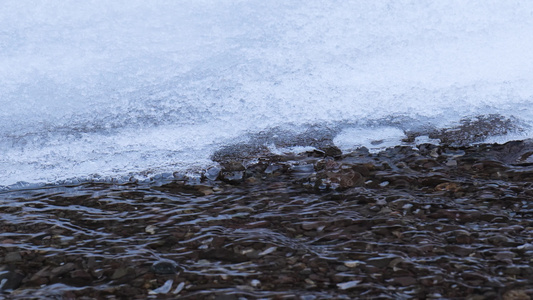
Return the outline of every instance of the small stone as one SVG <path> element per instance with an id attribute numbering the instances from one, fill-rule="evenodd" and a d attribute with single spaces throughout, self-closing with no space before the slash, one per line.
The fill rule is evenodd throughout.
<path id="1" fill-rule="evenodd" d="M 529 243 L 525 243 L 525 244 L 518 246 L 517 245 L 517 249 L 524 250 L 533 250 L 533 244 Z"/>
<path id="2" fill-rule="evenodd" d="M 277 250 L 277 247 L 270 247 L 266 249 L 258 254 L 260 256 L 262 256 L 273 253 L 274 252 Z"/>
<path id="3" fill-rule="evenodd" d="M 129 273 L 127 268 L 118 268 L 120 269 L 116 269 L 114 273 L 112 274 L 111 279 L 114 280 L 121 278 L 125 276 Z"/>
<path id="4" fill-rule="evenodd" d="M 316 284 L 314 281 L 308 278 L 304 280 L 306 284 L 310 285 L 311 286 L 315 286 Z"/>
<path id="5" fill-rule="evenodd" d="M 364 264 L 364 262 L 355 260 L 356 261 L 345 261 L 344 264 L 346 267 L 351 268 L 357 267 L 359 265 Z"/>
<path id="6" fill-rule="evenodd" d="M 6 254 L 4 258 L 4 262 L 9 263 L 17 262 L 22 260 L 22 258 L 19 252 L 10 252 Z"/>
<path id="7" fill-rule="evenodd" d="M 250 285 L 256 288 L 262 283 L 258 280 L 256 279 L 252 279 L 254 280 L 251 280 Z"/>
<path id="8" fill-rule="evenodd" d="M 179 283 L 175 290 L 174 289 L 173 294 L 179 294 L 183 289 L 185 285 L 184 281 L 183 283 L 182 281 L 181 283 Z"/>
<path id="9" fill-rule="evenodd" d="M 435 191 L 448 191 L 455 192 L 459 190 L 459 185 L 456 183 L 450 182 L 447 182 L 439 184 L 435 187 Z"/>
<path id="10" fill-rule="evenodd" d="M 51 270 L 50 275 L 53 278 L 60 276 L 75 269 L 76 267 L 74 263 L 67 263 L 65 264 L 57 267 Z"/>
<path id="11" fill-rule="evenodd" d="M 415 278 L 411 276 L 406 276 L 402 277 L 397 277 L 393 279 L 394 282 L 402 286 L 404 286 L 415 285 L 417 282 Z"/>
<path id="12" fill-rule="evenodd" d="M 337 286 L 339 289 L 344 290 L 350 289 L 355 287 L 362 281 L 358 280 L 353 280 L 355 281 L 351 281 L 342 283 L 338 283 Z"/>
<path id="13" fill-rule="evenodd" d="M 526 291 L 522 290 L 510 290 L 505 293 L 504 294 L 502 298 L 504 300 L 531 300 L 531 298 L 527 293 Z"/>
<path id="14" fill-rule="evenodd" d="M 24 276 L 16 272 L 10 271 L 0 271 L 0 291 L 8 291 L 17 289 L 21 284 L 24 277 Z"/>
<path id="15" fill-rule="evenodd" d="M 446 166 L 450 167 L 454 167 L 457 166 L 457 161 L 452 159 L 451 159 L 446 162 Z"/>
<path id="16" fill-rule="evenodd" d="M 220 180 L 221 180 L 227 183 L 233 184 L 237 184 L 242 182 L 244 177 L 244 171 L 232 171 L 230 172 L 221 172 L 219 176 Z"/>
<path id="17" fill-rule="evenodd" d="M 317 222 L 303 222 L 301 226 L 303 230 L 311 230 L 316 228 L 319 227 L 320 224 Z"/>
<path id="18" fill-rule="evenodd" d="M 342 152 L 338 147 L 334 146 L 331 146 L 320 149 L 320 150 L 324 151 L 325 156 L 328 157 L 332 157 L 337 158 L 341 156 L 342 154 Z"/>
<path id="19" fill-rule="evenodd" d="M 84 270 L 78 269 L 80 270 L 75 270 L 71 272 L 70 273 L 70 277 L 73 278 L 77 278 L 85 280 L 91 280 L 92 278 L 92 277 L 89 273 Z"/>
<path id="20" fill-rule="evenodd" d="M 498 252 L 495 256 L 494 254 L 494 259 L 498 260 L 499 261 L 512 261 L 512 260 L 516 255 L 515 253 L 508 251 L 500 251 L 502 252 Z"/>
<path id="21" fill-rule="evenodd" d="M 156 289 L 149 292 L 149 294 L 164 294 L 168 293 L 171 289 L 172 287 L 173 281 L 171 278 L 164 283 L 164 285 Z"/>
<path id="22" fill-rule="evenodd" d="M 148 225 L 147 227 L 146 225 L 145 232 L 151 234 L 155 234 L 156 232 L 157 227 L 154 225 Z"/>
<path id="23" fill-rule="evenodd" d="M 367 262 L 369 264 L 379 268 L 383 268 L 388 267 L 390 263 L 394 258 L 392 257 L 374 257 L 368 259 Z"/>
<path id="24" fill-rule="evenodd" d="M 205 196 L 206 196 L 210 195 L 214 193 L 214 190 L 208 187 L 203 186 L 199 188 L 198 191 L 204 195 Z"/>
<path id="25" fill-rule="evenodd" d="M 161 260 L 154 263 L 151 267 L 151 269 L 154 273 L 159 274 L 173 274 L 177 273 L 177 269 L 178 265 L 174 261 L 168 260 L 164 259 L 166 260 Z"/>

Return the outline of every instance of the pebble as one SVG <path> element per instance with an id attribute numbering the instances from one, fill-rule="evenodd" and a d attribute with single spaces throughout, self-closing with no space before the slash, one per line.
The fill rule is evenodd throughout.
<path id="1" fill-rule="evenodd" d="M 173 292 L 173 294 L 178 294 L 184 289 L 185 285 L 185 283 L 184 282 L 180 282 L 176 288 Z"/>
<path id="2" fill-rule="evenodd" d="M 346 261 L 345 260 L 344 265 L 349 268 L 354 268 L 362 264 L 366 264 L 364 262 L 360 261 Z"/>
<path id="3" fill-rule="evenodd" d="M 148 225 L 147 227 L 146 225 L 145 232 L 151 234 L 152 234 L 152 235 L 156 233 L 157 227 L 158 226 L 152 225 Z"/>
<path id="4" fill-rule="evenodd" d="M 270 254 L 276 251 L 277 249 L 277 247 L 270 247 L 266 249 L 258 254 L 260 256 L 262 256 Z"/>
<path id="5" fill-rule="evenodd" d="M 8 263 L 12 263 L 22 261 L 22 257 L 20 254 L 20 252 L 16 251 L 18 252 L 10 252 L 6 254 L 4 258 L 4 262 Z"/>
<path id="6" fill-rule="evenodd" d="M 154 262 L 151 268 L 152 271 L 157 274 L 173 274 L 177 273 L 178 264 L 174 261 L 168 260 L 164 259 L 166 260 L 161 260 Z"/>
<path id="7" fill-rule="evenodd" d="M 172 287 L 173 281 L 172 279 L 169 279 L 160 287 L 149 292 L 149 294 L 165 294 L 169 293 Z"/>
<path id="8" fill-rule="evenodd" d="M 119 268 L 115 270 L 111 277 L 112 280 L 116 280 L 121 278 L 127 275 L 128 275 L 129 271 L 128 268 L 122 267 L 124 268 Z"/>
<path id="9" fill-rule="evenodd" d="M 347 290 L 356 287 L 362 281 L 358 280 L 354 280 L 354 281 L 345 282 L 341 283 L 338 283 L 337 286 L 340 290 Z"/>

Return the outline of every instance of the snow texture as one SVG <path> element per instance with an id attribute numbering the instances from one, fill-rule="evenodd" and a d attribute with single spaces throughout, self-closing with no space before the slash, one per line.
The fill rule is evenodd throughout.
<path id="1" fill-rule="evenodd" d="M 27 183 L 51 183 L 74 179 L 124 180 L 132 177 L 169 176 L 172 172 L 206 167 L 211 164 L 210 156 L 219 148 L 230 143 L 246 141 L 248 135 L 281 127 L 297 131 L 308 126 L 344 126 L 336 140 L 345 149 L 366 145 L 390 146 L 401 141 L 401 131 L 418 126 L 442 128 L 456 124 L 464 117 L 495 114 L 516 119 L 526 128 L 517 138 L 531 138 L 533 118 L 533 1 L 456 0 L 332 1 L 254 0 L 202 0 L 30 1 L 3 0 L 0 12 L 0 186 Z"/>

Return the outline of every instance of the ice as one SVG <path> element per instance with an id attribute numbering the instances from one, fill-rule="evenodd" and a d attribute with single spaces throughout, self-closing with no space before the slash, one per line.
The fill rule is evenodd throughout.
<path id="1" fill-rule="evenodd" d="M 140 178 L 193 169 L 205 169 L 212 165 L 211 154 L 230 143 L 246 141 L 246 136 L 280 127 L 299 130 L 307 125 L 333 127 L 341 133 L 335 140 L 348 148 L 368 144 L 373 135 L 423 126 L 442 128 L 456 124 L 464 117 L 497 114 L 518 120 L 524 129 L 518 136 L 531 137 L 533 82 L 533 3 L 518 1 L 445 0 L 441 1 L 342 1 L 296 0 L 146 1 L 135 0 L 49 1 L 31 2 L 4 0 L 0 12 L 0 186 L 41 182 L 46 183 L 95 178 L 111 179 Z M 394 133 L 383 146 L 398 144 L 399 133 Z M 516 132 L 503 137 L 492 137 L 499 142 L 518 137 Z"/>
<path id="2" fill-rule="evenodd" d="M 401 129 L 390 127 L 379 127 L 377 128 L 347 128 L 345 129 L 335 137 L 334 142 L 343 152 L 348 152 L 363 147 L 367 148 L 372 153 L 378 152 L 389 147 L 393 147 L 402 143 L 402 139 L 406 138 L 405 134 Z"/>

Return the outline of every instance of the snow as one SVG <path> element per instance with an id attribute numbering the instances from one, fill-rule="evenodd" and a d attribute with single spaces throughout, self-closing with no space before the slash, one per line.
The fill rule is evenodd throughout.
<path id="1" fill-rule="evenodd" d="M 519 137 L 532 138 L 533 53 L 533 4 L 525 1 L 466 1 L 454 0 L 432 1 L 286 1 L 227 0 L 215 1 L 102 1 L 16 1 L 4 0 L 0 13 L 0 187 L 20 182 L 57 182 L 73 178 L 131 178 L 205 167 L 211 164 L 210 157 L 221 146 L 248 140 L 246 136 L 280 126 L 297 130 L 308 125 L 329 126 L 347 125 L 334 140 L 349 148 L 375 141 L 375 134 L 382 135 L 386 146 L 395 145 L 405 128 L 427 125 L 442 128 L 456 123 L 463 117 L 492 114 L 516 118 L 527 128 Z"/>

